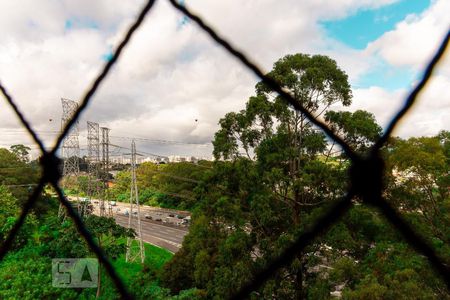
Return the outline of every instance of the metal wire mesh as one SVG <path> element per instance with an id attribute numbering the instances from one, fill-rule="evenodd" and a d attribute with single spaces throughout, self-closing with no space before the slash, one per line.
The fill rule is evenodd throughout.
<path id="1" fill-rule="evenodd" d="M 189 11 L 185 6 L 179 4 L 174 0 L 168 0 L 174 8 L 182 13 L 193 21 L 217 43 L 238 60 L 297 110 L 304 114 L 310 121 L 326 133 L 335 143 L 339 144 L 351 162 L 350 174 L 351 186 L 345 197 L 338 201 L 311 226 L 297 237 L 293 243 L 242 286 L 236 294 L 229 296 L 233 299 L 242 299 L 248 296 L 252 291 L 256 290 L 280 268 L 286 266 L 291 263 L 297 253 L 301 251 L 317 237 L 325 232 L 343 216 L 352 206 L 351 200 L 355 197 L 362 199 L 365 203 L 377 207 L 391 224 L 398 230 L 409 244 L 419 253 L 425 256 L 450 289 L 450 269 L 443 259 L 438 256 L 434 250 L 399 214 L 382 196 L 384 163 L 380 156 L 380 150 L 385 144 L 398 123 L 408 112 L 416 100 L 418 95 L 427 84 L 437 64 L 445 52 L 450 39 L 450 31 L 448 31 L 440 46 L 426 68 L 423 77 L 406 99 L 405 104 L 392 120 L 383 135 L 372 148 L 368 156 L 363 157 L 355 152 L 323 122 L 315 118 L 275 81 L 265 75 L 257 65 L 205 23 L 203 19 Z M 30 196 L 23 206 L 19 217 L 0 248 L 0 262 L 10 249 L 13 241 L 46 184 L 50 184 L 55 189 L 60 201 L 74 222 L 78 231 L 101 262 L 114 283 L 122 298 L 127 299 L 133 298 L 126 288 L 103 251 L 95 242 L 89 231 L 85 228 L 81 219 L 64 196 L 58 183 L 62 176 L 59 167 L 60 159 L 55 155 L 63 140 L 77 121 L 80 115 L 85 109 L 100 85 L 105 79 L 118 59 L 134 33 L 140 26 L 154 4 L 156 0 L 149 0 L 136 18 L 112 56 L 85 94 L 77 110 L 67 123 L 58 137 L 54 146 L 50 151 L 45 150 L 43 143 L 40 139 L 5 88 L 0 81 L 0 89 L 4 97 L 41 151 L 42 156 L 40 162 L 43 170 L 43 174 Z"/>

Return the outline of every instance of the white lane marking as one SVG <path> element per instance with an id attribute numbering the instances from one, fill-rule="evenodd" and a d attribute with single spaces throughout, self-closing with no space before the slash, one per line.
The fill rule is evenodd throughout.
<path id="1" fill-rule="evenodd" d="M 158 228 L 152 228 L 146 227 L 148 228 L 142 228 L 144 234 L 163 240 L 181 245 L 178 243 L 175 242 L 177 241 L 181 241 L 181 243 L 185 235 L 180 236 L 168 234 L 167 232 L 158 231 Z M 117 222 L 118 224 L 123 226 L 126 227 L 129 225 L 122 222 Z M 168 237 L 163 236 L 166 235 L 172 235 Z"/>
<path id="2" fill-rule="evenodd" d="M 163 241 L 168 243 L 169 244 L 178 248 L 181 248 L 181 244 L 173 242 L 172 241 L 166 240 L 162 238 L 150 235 L 149 235 L 151 238 L 155 238 Z"/>
<path id="3" fill-rule="evenodd" d="M 170 229 L 177 231 L 179 231 L 187 234 L 187 231 L 183 230 L 170 227 L 166 226 L 153 223 L 146 222 L 146 224 L 149 224 L 150 226 L 154 225 L 152 226 L 157 226 Z M 121 218 L 127 218 L 127 220 L 129 219 L 125 216 L 122 216 L 116 215 L 116 217 Z"/>

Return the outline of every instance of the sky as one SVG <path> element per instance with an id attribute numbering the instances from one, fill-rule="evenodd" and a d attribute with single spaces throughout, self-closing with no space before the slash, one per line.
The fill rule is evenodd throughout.
<path id="1" fill-rule="evenodd" d="M 329 55 L 348 74 L 353 93 L 353 104 L 345 110 L 365 109 L 372 112 L 383 127 L 401 106 L 407 94 L 419 80 L 424 68 L 450 26 L 450 0 L 283 0 L 212 1 L 200 0 L 184 0 L 184 5 L 196 13 L 268 73 L 275 61 L 287 54 L 299 53 Z M 228 112 L 241 110 L 253 92 L 258 79 L 215 43 L 192 22 L 175 11 L 166 0 L 159 0 L 156 4 L 110 74 L 102 84 L 79 121 L 80 149 L 86 149 L 86 121 L 93 121 L 111 129 L 111 143 L 128 148 L 132 137 L 136 137 L 138 150 L 164 155 L 184 155 L 211 156 L 212 147 L 210 143 L 219 127 L 217 122 Z M 79 100 L 107 61 L 144 3 L 140 0 L 68 0 L 14 1 L 0 0 L 0 80 L 50 148 L 60 128 L 62 111 L 61 98 Z M 435 135 L 442 129 L 450 130 L 450 55 L 447 54 L 411 112 L 393 134 L 404 138 Z M 0 148 L 19 143 L 33 145 L 5 100 L 0 99 Z M 333 109 L 344 110 L 336 104 Z"/>

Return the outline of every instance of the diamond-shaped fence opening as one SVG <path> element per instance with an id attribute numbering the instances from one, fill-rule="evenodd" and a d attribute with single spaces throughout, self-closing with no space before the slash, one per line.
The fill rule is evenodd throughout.
<path id="1" fill-rule="evenodd" d="M 322 130 L 336 143 L 341 146 L 345 154 L 351 161 L 350 175 L 351 187 L 346 196 L 337 202 L 311 226 L 297 237 L 294 242 L 243 285 L 238 292 L 229 298 L 240 299 L 247 297 L 252 291 L 256 290 L 280 268 L 286 266 L 291 263 L 297 253 L 301 251 L 317 237 L 334 225 L 352 206 L 352 198 L 357 197 L 362 199 L 364 203 L 373 205 L 379 209 L 390 223 L 398 230 L 409 244 L 419 253 L 425 256 L 450 289 L 450 272 L 449 267 L 424 240 L 399 214 L 382 196 L 383 161 L 380 157 L 380 149 L 384 146 L 400 119 L 404 117 L 416 100 L 418 95 L 428 82 L 437 64 L 443 55 L 447 47 L 450 35 L 449 31 L 426 68 L 423 77 L 406 99 L 404 106 L 391 121 L 385 132 L 372 148 L 368 156 L 363 157 L 354 152 L 351 148 L 324 123 L 313 116 L 274 80 L 266 76 L 256 64 L 222 37 L 199 17 L 195 15 L 175 0 L 168 0 L 174 8 L 182 13 L 195 23 L 230 54 L 236 58 L 274 91 L 297 110 L 305 115 L 311 122 Z M 40 163 L 43 171 L 40 180 L 23 206 L 19 217 L 0 248 L 0 261 L 9 250 L 15 237 L 46 184 L 50 184 L 55 190 L 62 205 L 66 208 L 68 215 L 74 222 L 79 232 L 104 266 L 115 285 L 122 298 L 132 298 L 103 251 L 94 241 L 93 237 L 84 226 L 81 219 L 64 196 L 58 182 L 62 176 L 59 166 L 60 160 L 56 155 L 57 150 L 71 129 L 76 123 L 82 111 L 85 110 L 99 86 L 109 73 L 133 35 L 153 7 L 155 0 L 149 0 L 139 14 L 110 59 L 85 94 L 78 108 L 70 120 L 66 124 L 52 149 L 47 152 L 42 142 L 3 85 L 0 82 L 0 89 L 4 97 L 41 151 L 41 159 Z"/>

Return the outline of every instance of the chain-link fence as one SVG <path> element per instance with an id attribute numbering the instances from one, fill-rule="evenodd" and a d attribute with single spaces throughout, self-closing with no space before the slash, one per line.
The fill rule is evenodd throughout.
<path id="1" fill-rule="evenodd" d="M 399 231 L 407 242 L 419 253 L 425 256 L 438 274 L 442 277 L 450 291 L 450 269 L 443 259 L 438 256 L 434 250 L 399 214 L 383 197 L 383 183 L 384 163 L 380 155 L 380 149 L 384 146 L 400 119 L 404 117 L 416 100 L 417 96 L 427 84 L 437 64 L 444 54 L 450 38 L 450 30 L 446 35 L 440 46 L 426 68 L 422 78 L 406 99 L 404 106 L 391 121 L 383 135 L 375 144 L 367 156 L 358 155 L 338 136 L 324 123 L 316 118 L 296 101 L 292 95 L 281 87 L 278 83 L 264 74 L 259 67 L 222 37 L 199 17 L 194 14 L 175 0 L 168 0 L 174 8 L 182 13 L 193 21 L 215 41 L 250 70 L 268 86 L 282 97 L 297 110 L 304 114 L 310 121 L 326 133 L 328 137 L 340 146 L 351 162 L 350 173 L 351 186 L 345 197 L 338 201 L 311 226 L 300 234 L 291 245 L 256 274 L 234 295 L 229 296 L 233 299 L 242 299 L 248 296 L 252 291 L 256 290 L 280 268 L 289 265 L 295 257 L 299 253 L 317 237 L 325 232 L 345 214 L 352 206 L 351 200 L 355 197 L 362 199 L 364 203 L 377 207 L 391 224 Z M 43 170 L 42 176 L 28 199 L 24 204 L 19 217 L 0 248 L 0 260 L 2 260 L 9 250 L 13 241 L 46 184 L 50 184 L 55 190 L 62 205 L 66 208 L 68 215 L 74 222 L 78 231 L 86 241 L 91 249 L 96 255 L 113 281 L 122 298 L 129 299 L 133 298 L 127 289 L 103 251 L 95 242 L 89 231 L 85 228 L 81 219 L 65 197 L 58 183 L 62 176 L 59 166 L 60 160 L 56 155 L 57 150 L 68 133 L 90 101 L 100 85 L 109 73 L 133 35 L 153 7 L 155 0 L 149 0 L 143 8 L 110 59 L 85 94 L 77 110 L 64 127 L 53 148 L 47 151 L 41 141 L 4 86 L 0 82 L 0 89 L 6 100 L 40 149 L 41 157 L 40 163 Z"/>

